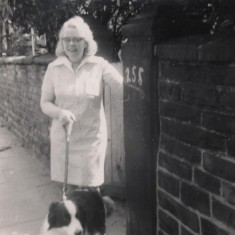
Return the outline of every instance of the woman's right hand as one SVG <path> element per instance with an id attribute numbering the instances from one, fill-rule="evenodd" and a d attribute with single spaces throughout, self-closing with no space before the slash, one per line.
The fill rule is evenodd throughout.
<path id="1" fill-rule="evenodd" d="M 62 109 L 59 114 L 59 120 L 63 125 L 67 125 L 69 123 L 76 121 L 76 117 L 75 116 L 71 111 Z"/>

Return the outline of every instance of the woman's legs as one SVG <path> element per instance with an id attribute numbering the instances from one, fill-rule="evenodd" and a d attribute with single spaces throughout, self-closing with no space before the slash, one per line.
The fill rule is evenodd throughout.
<path id="1" fill-rule="evenodd" d="M 69 193 L 76 190 L 81 191 L 95 191 L 99 193 L 100 193 L 100 187 L 95 187 L 85 186 L 69 185 L 67 187 L 67 192 Z"/>

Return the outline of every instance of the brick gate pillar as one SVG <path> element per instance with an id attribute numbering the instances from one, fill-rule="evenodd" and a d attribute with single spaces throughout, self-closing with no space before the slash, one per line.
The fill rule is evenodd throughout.
<path id="1" fill-rule="evenodd" d="M 156 160 L 158 144 L 158 131 L 157 96 L 157 68 L 154 56 L 154 37 L 152 28 L 153 24 L 156 4 L 152 3 L 144 10 L 142 14 L 135 18 L 130 20 L 128 24 L 123 28 L 122 32 L 127 41 L 122 48 L 123 72 L 125 80 L 124 91 L 124 127 L 125 149 L 126 186 L 127 214 L 127 235 L 151 235 L 156 234 Z"/>

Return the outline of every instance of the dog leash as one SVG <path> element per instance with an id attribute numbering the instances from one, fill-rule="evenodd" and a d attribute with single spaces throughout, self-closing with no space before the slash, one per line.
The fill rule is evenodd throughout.
<path id="1" fill-rule="evenodd" d="M 65 157 L 65 161 L 64 178 L 63 195 L 63 200 L 66 200 L 67 199 L 66 194 L 67 189 L 68 173 L 68 169 L 69 153 L 69 147 L 70 137 L 72 130 L 73 122 L 68 123 L 70 124 L 64 126 L 66 133 L 66 144 Z"/>

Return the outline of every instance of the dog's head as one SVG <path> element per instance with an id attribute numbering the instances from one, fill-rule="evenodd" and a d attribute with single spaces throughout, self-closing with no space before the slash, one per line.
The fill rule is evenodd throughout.
<path id="1" fill-rule="evenodd" d="M 83 233 L 82 219 L 80 218 L 80 214 L 73 202 L 69 200 L 64 200 L 66 201 L 58 202 L 54 202 L 50 205 L 48 214 L 43 224 L 41 234 L 44 235 L 82 235 Z"/>
<path id="2" fill-rule="evenodd" d="M 75 191 L 68 195 L 68 199 L 60 202 L 54 202 L 50 205 L 48 214 L 44 222 L 42 229 L 41 235 L 73 235 L 96 234 L 105 234 L 106 227 L 105 224 L 106 217 L 112 212 L 114 206 L 114 202 L 108 197 L 102 197 L 98 192 L 90 191 Z"/>

